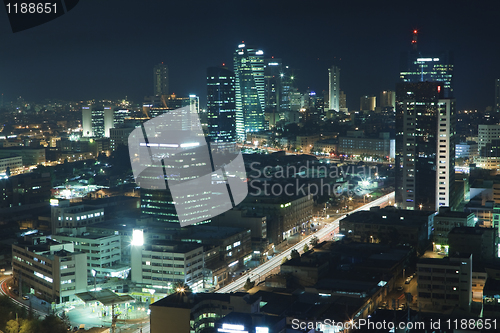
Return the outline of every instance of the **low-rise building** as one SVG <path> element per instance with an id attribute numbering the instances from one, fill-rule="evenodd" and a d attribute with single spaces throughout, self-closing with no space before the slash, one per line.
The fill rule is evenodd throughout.
<path id="1" fill-rule="evenodd" d="M 2 179 L 0 179 L 0 208 L 8 208 L 48 202 L 51 196 L 51 177 L 49 173 L 42 173 L 32 172 L 30 173 L 22 174 Z"/>
<path id="2" fill-rule="evenodd" d="M 393 207 L 388 207 L 381 209 L 377 207 L 366 211 L 360 211 L 350 214 L 341 220 L 339 226 L 339 232 L 343 235 L 357 241 L 372 243 L 393 244 L 409 244 L 422 250 L 426 247 L 430 240 L 434 223 L 434 217 L 435 213 L 431 211 L 409 210 L 398 209 Z"/>
<path id="3" fill-rule="evenodd" d="M 18 286 L 21 294 L 24 290 L 33 292 L 38 298 L 51 302 L 59 303 L 77 300 L 76 293 L 87 291 L 87 257 L 85 253 L 75 251 L 73 243 L 59 243 L 43 237 L 27 237 L 17 243 L 12 245 L 12 264 L 14 281 Z"/>
<path id="4" fill-rule="evenodd" d="M 59 200 L 55 199 L 51 201 L 51 229 L 53 234 L 69 231 L 73 232 L 76 227 L 78 232 L 84 232 L 82 227 L 104 221 L 104 208 L 78 204 L 80 205 L 70 205 L 70 200 Z M 78 228 L 82 228 L 79 231 Z"/>
<path id="5" fill-rule="evenodd" d="M 242 202 L 238 206 L 238 208 L 246 210 L 248 215 L 253 216 L 266 216 L 267 220 L 267 236 L 270 243 L 279 244 L 288 237 L 297 233 L 306 228 L 312 217 L 313 203 L 313 196 L 309 194 L 304 195 L 291 196 L 283 195 L 279 196 L 265 195 L 256 196 L 250 195 Z"/>
<path id="6" fill-rule="evenodd" d="M 151 332 L 177 333 L 182 332 L 191 332 L 198 333 L 215 331 L 215 323 L 220 319 L 232 312 L 249 313 L 258 313 L 260 306 L 260 298 L 244 293 L 219 294 L 215 293 L 187 293 L 179 292 L 168 296 L 150 305 L 151 312 L 150 316 Z"/>
<path id="7" fill-rule="evenodd" d="M 384 132 L 379 134 L 379 138 L 356 137 L 355 135 L 343 137 L 339 137 L 338 148 L 338 153 L 351 156 L 370 156 L 383 157 L 393 159 L 395 158 L 395 139 L 390 139 L 389 134 Z"/>
<path id="8" fill-rule="evenodd" d="M 2 173 L 6 173 L 8 169 L 9 171 L 10 169 L 11 174 L 16 172 L 22 168 L 23 167 L 22 158 L 21 156 L 12 156 L 10 157 L 6 157 L 0 158 L 0 174 Z"/>
<path id="9" fill-rule="evenodd" d="M 428 258 L 420 259 L 417 265 L 418 300 L 421 307 L 430 309 L 434 308 L 440 310 L 447 306 L 452 308 L 458 306 L 464 310 L 470 310 L 472 299 L 472 255 L 464 253 L 462 254 L 456 253 L 445 258 Z"/>
<path id="10" fill-rule="evenodd" d="M 440 207 L 439 212 L 434 218 L 434 238 L 433 247 L 434 251 L 448 253 L 449 249 L 448 235 L 451 230 L 456 227 L 460 227 L 464 226 L 469 227 L 473 227 L 475 224 L 475 217 L 473 213 L 452 211 L 447 207 Z"/>
<path id="11" fill-rule="evenodd" d="M 483 262 L 490 261 L 498 257 L 498 252 L 497 229 L 491 228 L 460 226 L 461 227 L 456 227 L 450 230 L 448 235 L 449 253 L 472 253 L 475 262 Z"/>
<path id="12" fill-rule="evenodd" d="M 126 267 L 120 265 L 121 259 L 121 244 L 119 235 L 101 235 L 84 231 L 78 234 L 68 232 L 52 235 L 52 239 L 64 243 L 69 242 L 74 244 L 74 249 L 80 252 L 87 254 L 87 275 L 90 276 L 96 275 L 102 277 L 117 277 L 126 278 L 130 270 L 130 266 Z"/>
<path id="13" fill-rule="evenodd" d="M 131 274 L 132 282 L 146 287 L 153 288 L 156 286 L 163 286 L 169 291 L 173 291 L 175 284 L 185 284 L 194 290 L 203 285 L 204 265 L 204 257 L 203 246 L 197 243 L 175 242 L 160 240 L 158 241 L 151 241 L 145 245 L 135 241 L 131 244 Z M 142 230 L 134 230 L 134 233 L 142 234 Z"/>
<path id="14" fill-rule="evenodd" d="M 46 162 L 45 153 L 45 148 L 21 147 L 4 147 L 0 149 L 0 158 L 10 157 L 15 156 L 22 156 L 22 161 L 24 166 L 33 166 L 41 164 Z"/>

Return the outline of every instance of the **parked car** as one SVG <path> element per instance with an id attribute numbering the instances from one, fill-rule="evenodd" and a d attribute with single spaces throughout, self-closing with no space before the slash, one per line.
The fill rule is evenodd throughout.
<path id="1" fill-rule="evenodd" d="M 24 300 L 29 300 L 29 296 L 26 296 L 26 295 L 21 298 Z"/>
<path id="2" fill-rule="evenodd" d="M 400 286 L 396 289 L 399 291 L 403 291 L 404 289 L 404 287 L 402 286 Z"/>

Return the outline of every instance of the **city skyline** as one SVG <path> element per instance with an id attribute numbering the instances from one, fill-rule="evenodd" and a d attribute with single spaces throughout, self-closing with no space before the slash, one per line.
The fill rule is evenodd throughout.
<path id="1" fill-rule="evenodd" d="M 298 1 L 284 3 L 279 1 L 271 3 L 256 2 L 256 6 L 243 14 L 241 4 L 222 4 L 217 5 L 194 2 L 170 4 L 141 4 L 141 7 L 110 1 L 105 4 L 81 3 L 67 14 L 46 24 L 18 33 L 12 33 L 6 19 L 0 27 L 3 43 L 0 90 L 7 102 L 21 95 L 27 100 L 59 99 L 76 100 L 128 97 L 138 103 L 152 91 L 151 68 L 162 61 L 169 67 L 169 91 L 181 96 L 196 94 L 202 97 L 201 104 L 205 106 L 206 84 L 206 68 L 231 63 L 234 46 L 243 41 L 261 47 L 267 57 L 276 56 L 295 70 L 296 83 L 300 90 L 328 91 L 328 69 L 333 65 L 341 67 L 343 79 L 340 89 L 348 95 L 347 103 L 348 109 L 357 109 L 359 97 L 365 95 L 379 95 L 382 90 L 394 90 L 398 77 L 399 53 L 410 50 L 413 28 L 419 31 L 419 50 L 426 53 L 454 51 L 455 59 L 457 109 L 477 109 L 481 111 L 494 103 L 494 81 L 500 74 L 500 65 L 495 59 L 499 46 L 493 43 L 496 24 L 493 13 L 497 4 L 491 4 L 489 8 L 470 5 L 450 8 L 445 4 L 433 5 L 433 13 L 427 12 L 425 4 L 413 7 L 397 3 L 389 3 L 386 7 L 368 3 L 360 9 L 354 5 L 325 3 L 321 7 L 307 6 Z M 190 9 L 187 17 L 175 16 L 165 24 L 161 18 L 164 13 L 183 13 L 186 8 Z M 335 22 L 325 23 L 325 19 L 334 8 L 338 14 Z M 470 23 L 466 27 L 455 23 L 466 20 Z M 186 27 L 186 19 L 197 24 Z M 220 9 L 222 18 L 213 21 Z M 310 23 L 306 25 L 295 24 L 304 20 Z M 264 23 L 255 26 L 254 19 Z"/>

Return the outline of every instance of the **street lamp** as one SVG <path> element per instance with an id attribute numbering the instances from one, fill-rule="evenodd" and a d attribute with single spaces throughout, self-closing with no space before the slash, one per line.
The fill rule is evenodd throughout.
<path id="1" fill-rule="evenodd" d="M 91 271 L 94 278 L 94 292 L 96 292 L 96 273 L 97 273 L 95 269 L 92 269 Z"/>

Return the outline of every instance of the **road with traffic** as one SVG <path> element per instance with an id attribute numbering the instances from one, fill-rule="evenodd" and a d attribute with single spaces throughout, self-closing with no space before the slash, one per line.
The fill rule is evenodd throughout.
<path id="1" fill-rule="evenodd" d="M 305 244 L 309 244 L 314 237 L 317 237 L 319 241 L 330 240 L 334 238 L 334 233 L 338 233 L 339 223 L 346 215 L 342 215 L 331 222 L 326 223 L 324 227 L 320 229 L 316 232 L 306 237 L 299 242 L 280 254 L 278 254 L 268 261 L 255 268 L 247 274 L 239 278 L 233 282 L 217 290 L 216 293 L 227 293 L 241 290 L 249 277 L 251 282 L 258 280 L 261 281 L 275 270 L 279 269 L 284 257 L 288 257 L 293 249 L 294 249 L 302 253 Z M 394 192 L 392 192 L 357 208 L 349 212 L 348 214 L 363 210 L 368 210 L 372 207 L 379 206 L 385 206 L 390 201 L 394 202 Z"/>

